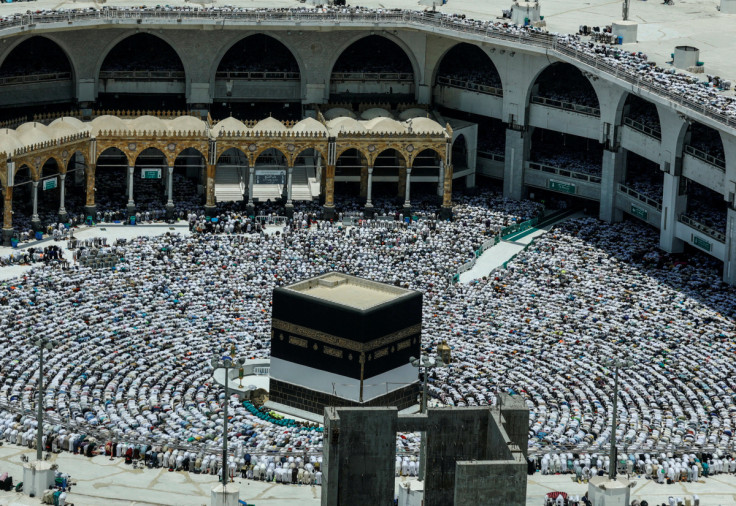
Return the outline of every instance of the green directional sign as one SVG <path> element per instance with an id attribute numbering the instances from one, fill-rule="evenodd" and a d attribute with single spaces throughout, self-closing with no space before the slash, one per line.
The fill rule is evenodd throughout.
<path id="1" fill-rule="evenodd" d="M 57 188 L 57 178 L 56 177 L 52 178 L 43 180 L 43 184 L 42 189 L 45 190 L 49 190 Z"/>
<path id="2" fill-rule="evenodd" d="M 712 247 L 712 243 L 698 236 L 694 235 L 692 237 L 692 241 L 694 245 L 706 251 L 710 252 Z"/>
<path id="3" fill-rule="evenodd" d="M 643 220 L 647 220 L 648 216 L 648 211 L 644 209 L 638 207 L 632 204 L 630 210 L 631 214 L 636 217 L 637 217 Z"/>
<path id="4" fill-rule="evenodd" d="M 548 179 L 548 188 L 551 190 L 563 193 L 576 194 L 576 185 L 574 184 L 558 181 L 552 179 Z"/>
<path id="5" fill-rule="evenodd" d="M 161 177 L 161 169 L 142 169 L 142 178 L 145 179 L 160 179 Z"/>

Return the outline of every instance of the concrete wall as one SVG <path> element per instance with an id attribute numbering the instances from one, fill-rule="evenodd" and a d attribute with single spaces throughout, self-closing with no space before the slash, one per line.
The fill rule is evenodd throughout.
<path id="1" fill-rule="evenodd" d="M 616 198 L 616 207 L 623 212 L 635 217 L 640 220 L 644 221 L 648 224 L 657 228 L 661 228 L 661 212 L 655 208 L 629 195 L 620 191 L 617 191 Z M 632 206 L 646 211 L 646 220 L 641 215 L 632 213 Z"/>
<path id="2" fill-rule="evenodd" d="M 597 140 L 600 138 L 600 118 L 593 116 L 536 104 L 529 105 L 529 126 L 538 127 L 566 133 Z"/>
<path id="3" fill-rule="evenodd" d="M 596 183 L 591 183 L 587 181 L 555 174 L 548 173 L 530 169 L 524 170 L 524 182 L 526 185 L 541 188 L 549 189 L 551 180 L 567 183 L 575 186 L 575 193 L 572 195 L 593 200 L 600 200 L 601 189 L 601 185 Z"/>
<path id="4" fill-rule="evenodd" d="M 724 193 L 724 182 L 725 172 L 715 166 L 705 162 L 698 158 L 686 153 L 683 157 L 682 175 L 704 186 L 722 194 Z"/>
<path id="5" fill-rule="evenodd" d="M 661 142 L 657 139 L 642 133 L 637 130 L 626 125 L 621 126 L 621 147 L 633 152 L 647 159 L 659 163 L 660 159 Z"/>
<path id="6" fill-rule="evenodd" d="M 454 502 L 455 506 L 466 505 L 493 505 L 498 504 L 520 506 L 526 505 L 526 462 L 522 454 L 515 454 L 513 463 L 493 461 L 484 461 L 480 462 L 466 461 L 457 462 L 454 495 Z"/>
<path id="7" fill-rule="evenodd" d="M 62 81 L 56 81 L 32 83 L 27 83 L 5 86 L 0 87 L 0 107 L 13 107 L 47 103 L 66 102 L 73 101 L 75 96 L 72 80 L 64 80 Z"/>
<path id="8" fill-rule="evenodd" d="M 434 88 L 434 102 L 448 108 L 499 119 L 502 117 L 503 99 L 497 96 L 456 88 L 449 86 L 442 86 L 436 85 Z"/>

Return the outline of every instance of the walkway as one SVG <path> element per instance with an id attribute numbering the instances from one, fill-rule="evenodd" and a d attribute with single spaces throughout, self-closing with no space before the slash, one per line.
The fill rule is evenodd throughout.
<path id="1" fill-rule="evenodd" d="M 510 235 L 484 252 L 477 260 L 473 268 L 461 274 L 459 279 L 461 283 L 467 283 L 485 276 L 511 259 L 519 253 L 536 238 L 547 232 L 556 224 L 569 219 L 584 216 L 583 212 L 577 212 L 571 210 L 564 212 L 554 213 L 544 220 L 536 227 Z"/>

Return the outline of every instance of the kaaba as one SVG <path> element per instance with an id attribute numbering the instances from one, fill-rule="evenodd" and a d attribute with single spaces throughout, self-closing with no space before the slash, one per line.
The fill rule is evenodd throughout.
<path id="1" fill-rule="evenodd" d="M 322 415 L 325 406 L 397 406 L 400 410 L 415 404 L 418 391 L 418 370 L 410 364 L 409 357 L 420 355 L 422 312 L 422 293 L 339 273 L 333 272 L 275 289 L 273 293 L 269 399 L 274 402 Z"/>

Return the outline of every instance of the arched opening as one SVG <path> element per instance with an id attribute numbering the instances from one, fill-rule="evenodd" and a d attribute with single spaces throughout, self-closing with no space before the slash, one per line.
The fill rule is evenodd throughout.
<path id="1" fill-rule="evenodd" d="M 101 66 L 99 76 L 98 105 L 99 109 L 146 110 L 182 110 L 186 109 L 185 90 L 185 73 L 183 63 L 174 49 L 161 38 L 147 33 L 137 33 L 126 38 L 113 47 L 106 56 Z"/>
<path id="2" fill-rule="evenodd" d="M 244 152 L 236 148 L 229 148 L 221 154 L 217 161 L 215 176 L 215 199 L 218 207 L 229 206 L 242 201 L 249 181 L 248 163 L 248 159 Z M 248 193 L 252 199 L 252 188 L 247 188 Z"/>
<path id="3" fill-rule="evenodd" d="M 301 120 L 301 79 L 299 65 L 294 55 L 284 44 L 272 37 L 264 34 L 256 34 L 247 37 L 234 44 L 221 59 L 215 75 L 215 96 L 210 113 L 216 118 L 235 117 L 242 120 L 253 119 L 259 120 L 270 115 L 280 120 Z"/>
<path id="4" fill-rule="evenodd" d="M 472 90 L 477 92 L 496 95 L 502 95 L 502 86 L 500 76 L 494 64 L 487 54 L 478 46 L 466 43 L 460 43 L 449 50 L 441 60 L 436 77 L 436 84 L 442 86 L 449 86 Z"/>
<path id="5" fill-rule="evenodd" d="M 530 155 L 532 161 L 545 166 L 586 175 L 600 177 L 602 169 L 603 151 L 602 145 L 594 140 L 541 128 L 535 128 L 532 137 Z"/>
<path id="6" fill-rule="evenodd" d="M 417 154 L 412 163 L 411 184 L 411 201 L 413 207 L 422 207 L 425 205 L 435 208 L 438 203 L 439 197 L 443 194 L 443 189 L 440 185 L 442 176 L 440 174 L 443 169 L 440 155 L 435 151 L 431 149 L 426 149 Z"/>
<path id="7" fill-rule="evenodd" d="M 32 175 L 30 169 L 26 164 L 16 168 L 12 195 L 13 201 L 13 227 L 20 232 L 27 232 L 32 230 L 32 225 L 31 221 L 33 209 L 33 190 Z"/>
<path id="8" fill-rule="evenodd" d="M 358 212 L 362 206 L 361 195 L 366 198 L 367 194 L 367 159 L 359 149 L 351 148 L 346 150 L 337 157 L 335 171 L 335 202 L 336 208 L 344 212 Z M 373 196 L 375 194 L 377 174 L 374 168 L 373 177 Z"/>
<path id="9" fill-rule="evenodd" d="M 376 212 L 384 211 L 389 214 L 395 212 L 400 209 L 404 202 L 406 178 L 406 161 L 402 154 L 394 149 L 387 149 L 378 154 L 374 162 L 373 183 L 373 202 Z"/>
<path id="10" fill-rule="evenodd" d="M 128 160 L 125 154 L 117 148 L 112 147 L 106 149 L 98 156 L 95 169 L 95 201 L 98 213 L 103 222 L 124 221 L 128 196 L 127 187 L 128 183 Z"/>
<path id="11" fill-rule="evenodd" d="M 711 189 L 688 178 L 684 178 L 687 184 L 687 208 L 685 213 L 687 217 L 701 225 L 721 234 L 725 234 L 726 230 L 727 220 L 728 205 L 721 194 Z"/>
<path id="12" fill-rule="evenodd" d="M 626 171 L 624 184 L 629 188 L 659 204 L 662 204 L 664 174 L 660 169 L 659 164 L 636 154 L 630 151 L 626 151 Z"/>
<path id="13" fill-rule="evenodd" d="M 65 190 L 64 207 L 69 217 L 78 216 L 83 215 L 86 198 L 86 181 L 85 170 L 88 168 L 83 155 L 80 151 L 73 153 L 67 163 L 65 182 Z"/>
<path id="14" fill-rule="evenodd" d="M 570 110 L 576 112 L 600 116 L 600 107 L 596 93 L 591 83 L 578 68 L 570 64 L 557 62 L 547 67 L 536 79 L 532 89 L 531 99 L 532 103 Z"/>
<path id="15" fill-rule="evenodd" d="M 200 208 L 202 204 L 202 196 L 204 193 L 206 174 L 206 160 L 202 153 L 193 148 L 186 148 L 179 154 L 175 160 L 172 176 L 172 198 L 175 215 L 181 218 L 186 217 L 189 211 Z"/>
<path id="16" fill-rule="evenodd" d="M 254 200 L 267 205 L 259 207 L 261 212 L 280 212 L 281 208 L 275 203 L 286 196 L 287 160 L 286 156 L 279 150 L 275 148 L 268 148 L 259 154 L 254 163 L 254 181 L 253 194 Z"/>
<path id="17" fill-rule="evenodd" d="M 140 221 L 161 220 L 165 214 L 165 205 L 167 201 L 167 193 L 168 161 L 163 152 L 156 148 L 145 148 L 138 156 L 135 161 L 133 177 L 133 199 L 135 203 L 137 212 L 141 213 Z"/>
<path id="18" fill-rule="evenodd" d="M 303 201 L 312 201 L 313 197 L 311 186 L 312 183 L 319 183 L 321 176 L 321 169 L 322 163 L 321 156 L 316 149 L 310 148 L 304 150 L 297 155 L 294 162 L 292 188 L 292 201 L 296 202 Z"/>
<path id="19" fill-rule="evenodd" d="M 685 140 L 685 153 L 717 166 L 725 170 L 725 154 L 722 140 L 719 132 L 698 122 L 692 122 L 688 129 Z"/>
<path id="20" fill-rule="evenodd" d="M 15 111 L 3 111 L 3 117 L 13 118 L 46 112 L 40 105 L 57 105 L 69 111 L 74 96 L 73 77 L 73 68 L 66 54 L 58 44 L 44 36 L 34 36 L 23 41 L 10 51 L 0 67 L 0 87 L 3 91 L 0 95 L 0 107 L 5 108 L 22 108 Z M 24 91 L 19 93 L 13 90 Z"/>
<path id="21" fill-rule="evenodd" d="M 56 160 L 52 158 L 46 161 L 42 167 L 40 179 L 38 187 L 38 215 L 42 226 L 52 225 L 58 222 L 61 201 L 60 188 L 60 168 Z"/>
<path id="22" fill-rule="evenodd" d="M 465 136 L 461 134 L 453 141 L 452 148 L 452 161 L 454 169 L 458 171 L 466 169 L 468 164 L 468 160 L 467 145 Z"/>
<path id="23" fill-rule="evenodd" d="M 379 100 L 391 103 L 412 101 L 414 97 L 414 72 L 411 61 L 405 51 L 396 43 L 385 37 L 377 35 L 371 35 L 357 40 L 342 52 L 333 66 L 330 87 L 330 96 L 332 101 L 362 102 Z"/>
<path id="24" fill-rule="evenodd" d="M 661 129 L 658 111 L 654 104 L 635 95 L 630 93 L 627 97 L 624 106 L 623 115 L 625 124 L 641 132 L 661 140 Z"/>

